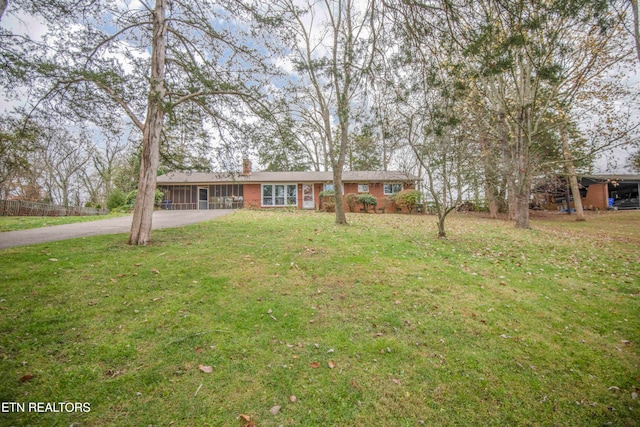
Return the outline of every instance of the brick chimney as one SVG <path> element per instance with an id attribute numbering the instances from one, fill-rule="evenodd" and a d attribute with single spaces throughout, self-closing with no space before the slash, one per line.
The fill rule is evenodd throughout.
<path id="1" fill-rule="evenodd" d="M 252 173 L 252 164 L 250 160 L 246 158 L 242 160 L 242 175 L 246 176 L 250 176 Z"/>

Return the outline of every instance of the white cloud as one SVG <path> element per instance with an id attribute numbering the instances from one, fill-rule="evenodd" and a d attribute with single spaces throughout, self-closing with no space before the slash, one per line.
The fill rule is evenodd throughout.
<path id="1" fill-rule="evenodd" d="M 7 30 L 16 35 L 21 36 L 28 36 L 33 39 L 41 42 L 48 29 L 46 23 L 40 19 L 37 18 L 22 11 L 8 11 L 3 17 L 0 25 L 3 29 Z"/>

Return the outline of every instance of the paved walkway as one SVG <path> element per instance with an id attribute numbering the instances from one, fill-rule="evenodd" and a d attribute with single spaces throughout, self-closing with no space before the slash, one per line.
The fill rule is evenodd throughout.
<path id="1" fill-rule="evenodd" d="M 0 233 L 0 249 L 75 238 L 109 234 L 129 233 L 133 216 L 115 218 L 40 228 Z M 160 210 L 153 213 L 152 229 L 171 228 L 195 223 L 213 219 L 230 214 L 234 210 L 210 210 L 172 211 Z"/>

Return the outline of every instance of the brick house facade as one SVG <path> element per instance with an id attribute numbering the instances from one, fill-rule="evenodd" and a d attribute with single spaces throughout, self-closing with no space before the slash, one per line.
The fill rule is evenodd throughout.
<path id="1" fill-rule="evenodd" d="M 170 209 L 217 209 L 250 208 L 279 208 L 283 207 L 318 210 L 320 206 L 320 192 L 333 189 L 332 172 L 251 172 L 250 166 L 245 161 L 242 174 L 220 173 L 195 173 L 173 172 L 157 177 L 157 188 L 164 193 L 163 208 Z M 379 206 L 383 204 L 384 198 L 404 189 L 414 188 L 417 178 L 404 173 L 393 171 L 344 171 L 343 176 L 344 194 L 357 193 L 369 193 L 378 199 Z M 391 212 L 393 208 L 387 205 L 386 210 Z"/>

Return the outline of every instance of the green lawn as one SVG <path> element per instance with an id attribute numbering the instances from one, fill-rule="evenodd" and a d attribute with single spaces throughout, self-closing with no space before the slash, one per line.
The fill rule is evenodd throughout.
<path id="1" fill-rule="evenodd" d="M 640 216 L 640 212 L 606 213 L 579 224 L 558 216 L 532 221 L 533 230 L 517 230 L 508 222 L 463 215 L 450 218 L 448 241 L 437 240 L 434 216 L 351 214 L 349 227 L 334 226 L 332 215 L 309 212 L 269 212 L 245 210 L 212 222 L 154 232 L 154 243 L 147 247 L 129 247 L 123 234 L 0 250 L 0 397 L 3 402 L 35 403 L 88 402 L 91 412 L 0 413 L 0 425 L 95 426 L 247 426 L 388 426 L 445 425 L 635 426 L 640 418 Z"/>
<path id="2" fill-rule="evenodd" d="M 51 226 L 67 224 L 73 223 L 93 221 L 126 215 L 128 214 L 109 214 L 107 215 L 79 216 L 42 217 L 40 216 L 0 216 L 0 232 L 14 231 Z"/>

